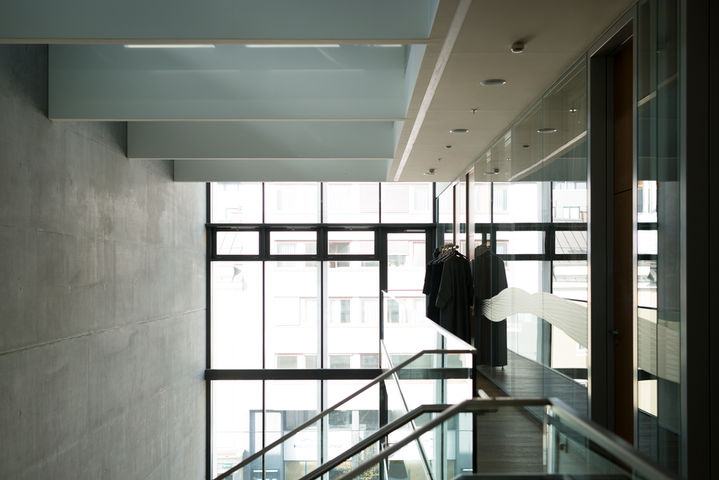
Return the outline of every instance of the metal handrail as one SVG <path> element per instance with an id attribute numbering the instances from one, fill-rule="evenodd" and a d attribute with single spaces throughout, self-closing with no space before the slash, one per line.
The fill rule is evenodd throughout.
<path id="1" fill-rule="evenodd" d="M 660 470 L 650 462 L 644 459 L 626 443 L 610 432 L 604 432 L 595 425 L 588 421 L 580 418 L 556 398 L 538 398 L 528 399 L 506 398 L 495 398 L 491 399 L 472 399 L 461 402 L 447 409 L 418 430 L 364 462 L 352 470 L 340 476 L 335 480 L 347 480 L 355 477 L 377 464 L 383 461 L 407 445 L 459 413 L 483 411 L 489 408 L 508 407 L 551 406 L 558 417 L 565 421 L 581 434 L 601 447 L 620 461 L 654 480 L 676 480 L 676 478 Z"/>
<path id="2" fill-rule="evenodd" d="M 386 425 L 350 448 L 299 479 L 300 480 L 310 480 L 320 476 L 334 468 L 348 459 L 389 434 L 393 431 L 405 425 L 425 413 L 438 413 L 447 409 L 451 405 L 445 404 L 426 404 L 418 407 L 412 410 L 401 417 Z"/>
<path id="3" fill-rule="evenodd" d="M 377 377 L 366 385 L 332 406 L 316 415 L 299 426 L 290 432 L 284 435 L 261 450 L 251 455 L 230 469 L 214 478 L 217 480 L 221 480 L 228 477 L 238 470 L 265 454 L 310 425 L 321 419 L 370 388 L 394 374 L 396 372 L 410 364 L 425 354 L 475 354 L 475 348 L 463 350 L 445 350 L 437 349 L 423 350 L 413 355 L 395 367 L 385 372 Z"/>

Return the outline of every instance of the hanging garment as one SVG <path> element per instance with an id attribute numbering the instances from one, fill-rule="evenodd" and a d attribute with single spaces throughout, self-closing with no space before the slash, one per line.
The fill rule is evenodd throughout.
<path id="1" fill-rule="evenodd" d="M 440 319 L 439 324 L 446 329 L 468 343 L 471 342 L 469 309 L 472 304 L 473 292 L 472 276 L 469 262 L 466 257 L 455 250 L 443 260 L 443 266 L 435 305 L 440 311 Z"/>
<path id="2" fill-rule="evenodd" d="M 440 324 L 440 311 L 435 304 L 442 274 L 443 264 L 439 258 L 441 251 L 438 247 L 433 253 L 433 259 L 426 266 L 426 270 L 423 291 L 426 297 L 426 316 L 437 323 Z"/>
<path id="3" fill-rule="evenodd" d="M 481 308 L 483 301 L 492 297 L 508 287 L 504 262 L 497 256 L 484 247 L 478 246 L 475 250 L 475 256 L 472 267 L 474 279 L 474 314 L 475 346 L 478 351 L 479 363 L 492 366 L 502 366 L 507 364 L 507 324 L 506 319 L 495 323 L 484 316 Z"/>

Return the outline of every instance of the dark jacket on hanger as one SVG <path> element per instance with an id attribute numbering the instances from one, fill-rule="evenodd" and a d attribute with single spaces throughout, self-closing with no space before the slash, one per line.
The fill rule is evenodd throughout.
<path id="1" fill-rule="evenodd" d="M 466 257 L 458 252 L 454 251 L 443 260 L 443 268 L 435 305 L 440 309 L 440 325 L 466 342 L 470 343 L 470 322 L 469 309 L 472 304 L 472 276 L 469 262 Z"/>
<path id="2" fill-rule="evenodd" d="M 507 364 L 507 343 L 506 320 L 494 322 L 485 317 L 482 313 L 482 307 L 484 300 L 491 298 L 508 287 L 504 263 L 498 256 L 480 246 L 475 248 L 475 256 L 472 267 L 474 276 L 474 316 L 475 346 L 478 351 L 479 363 L 492 366 L 502 366 Z"/>

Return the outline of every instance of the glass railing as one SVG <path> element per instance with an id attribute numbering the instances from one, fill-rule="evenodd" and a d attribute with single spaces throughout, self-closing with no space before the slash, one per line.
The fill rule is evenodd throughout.
<path id="1" fill-rule="evenodd" d="M 236 465 L 218 476 L 215 480 L 226 479 L 240 479 L 273 478 L 291 480 L 300 478 L 313 468 L 322 464 L 335 453 L 342 452 L 375 432 L 370 429 L 363 430 L 359 436 L 352 436 L 342 439 L 336 436 L 330 441 L 322 437 L 332 433 L 333 422 L 337 417 L 348 413 L 353 414 L 352 405 L 366 403 L 367 396 L 376 402 L 377 386 L 394 389 L 399 379 L 404 383 L 421 382 L 434 382 L 432 375 L 443 375 L 442 369 L 429 369 L 425 367 L 446 360 L 437 360 L 446 356 L 463 355 L 471 357 L 473 350 L 422 350 L 386 371 L 363 387 L 319 414 L 306 421 L 290 432 L 276 439 L 265 438 L 266 447 L 259 451 L 248 456 Z M 421 404 L 435 403 L 435 391 L 431 389 L 411 390 L 412 395 L 417 395 L 416 400 Z M 281 467 L 297 463 L 292 460 L 301 458 L 304 469 Z M 376 454 L 379 450 L 379 444 L 368 448 L 364 455 Z M 378 413 L 380 417 L 388 418 L 386 402 L 383 411 Z M 406 413 L 405 406 L 398 407 L 399 415 Z"/>
<path id="2" fill-rule="evenodd" d="M 641 456 L 630 446 L 613 434 L 580 418 L 557 399 L 507 399 L 473 399 L 458 403 L 439 413 L 430 413 L 431 418 L 414 431 L 334 480 L 381 478 L 398 480 L 406 479 L 444 480 L 458 478 L 579 478 L 668 480 L 672 477 Z M 527 416 L 526 409 L 530 407 L 542 408 L 545 413 L 541 422 Z M 425 448 L 426 462 L 416 447 L 418 440 Z"/>

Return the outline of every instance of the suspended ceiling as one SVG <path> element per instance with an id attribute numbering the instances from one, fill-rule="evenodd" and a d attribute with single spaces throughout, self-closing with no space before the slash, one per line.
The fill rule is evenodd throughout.
<path id="1" fill-rule="evenodd" d="M 632 2 L 625 0 L 525 0 L 508 2 L 497 0 L 215 0 L 210 4 L 188 0 L 106 2 L 28 0 L 0 7 L 0 42 L 51 44 L 49 55 L 49 117 L 56 121 L 128 121 L 128 157 L 142 159 L 174 159 L 177 180 L 197 181 L 306 180 L 452 180 L 470 165 Z M 488 78 L 505 78 L 508 84 L 498 87 L 481 87 L 479 81 Z M 525 52 L 512 54 L 508 47 L 518 39 L 526 40 Z M 449 134 L 456 127 L 470 130 L 465 134 Z M 423 174 L 431 167 L 437 172 L 432 178 Z"/>

